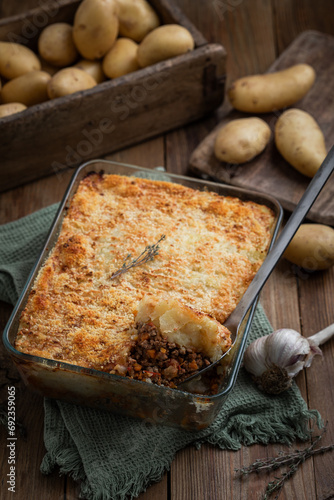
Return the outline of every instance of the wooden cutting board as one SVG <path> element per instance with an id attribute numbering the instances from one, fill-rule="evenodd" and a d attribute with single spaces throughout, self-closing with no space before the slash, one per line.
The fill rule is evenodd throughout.
<path id="1" fill-rule="evenodd" d="M 300 199 L 310 180 L 290 166 L 279 153 L 274 143 L 274 126 L 282 111 L 258 115 L 268 123 L 272 131 L 272 136 L 270 142 L 264 152 L 250 162 L 242 165 L 233 165 L 221 162 L 215 158 L 213 150 L 217 131 L 225 124 L 234 119 L 253 115 L 231 110 L 214 130 L 203 140 L 192 154 L 190 160 L 190 167 L 196 174 L 206 174 L 215 179 L 226 183 L 271 194 L 279 201 L 286 210 L 292 211 Z M 334 37 L 315 31 L 305 31 L 281 54 L 267 72 L 277 71 L 302 62 L 308 63 L 315 69 L 317 77 L 315 83 L 307 95 L 300 101 L 293 106 L 305 110 L 315 118 L 324 134 L 328 151 L 334 143 Z M 334 225 L 334 173 L 329 180 L 309 213 L 308 218 L 313 221 L 330 225 Z"/>

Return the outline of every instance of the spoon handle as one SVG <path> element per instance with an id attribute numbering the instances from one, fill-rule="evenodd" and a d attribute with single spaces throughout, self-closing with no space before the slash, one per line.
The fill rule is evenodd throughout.
<path id="1" fill-rule="evenodd" d="M 237 328 L 269 277 L 274 268 L 302 222 L 312 206 L 334 169 L 334 146 L 333 146 L 315 175 L 310 182 L 299 202 L 289 219 L 276 242 L 266 258 L 246 291 L 235 309 L 224 324 L 230 330 L 232 334 L 236 334 Z"/>

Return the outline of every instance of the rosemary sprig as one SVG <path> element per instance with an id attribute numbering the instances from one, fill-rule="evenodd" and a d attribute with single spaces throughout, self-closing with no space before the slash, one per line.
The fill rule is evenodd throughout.
<path id="1" fill-rule="evenodd" d="M 334 450 L 334 444 L 314 449 L 316 445 L 321 439 L 326 431 L 327 424 L 320 435 L 316 438 L 312 444 L 301 450 L 295 450 L 291 453 L 285 453 L 281 452 L 278 456 L 267 459 L 258 459 L 250 465 L 236 470 L 238 472 L 242 475 L 247 475 L 253 472 L 257 472 L 258 473 L 263 471 L 276 470 L 281 467 L 287 467 L 287 470 L 268 484 L 263 496 L 262 500 L 269 500 L 272 494 L 276 493 L 274 500 L 278 498 L 286 481 L 290 479 L 297 471 L 300 465 L 312 456 Z"/>
<path id="2" fill-rule="evenodd" d="M 159 253 L 159 243 L 165 239 L 165 235 L 162 235 L 158 241 L 155 244 L 146 246 L 143 252 L 136 258 L 131 260 L 132 256 L 131 254 L 128 254 L 123 263 L 122 267 L 116 271 L 111 275 L 110 279 L 113 279 L 122 274 L 126 272 L 130 269 L 141 265 L 145 263 L 153 260 L 155 256 Z"/>

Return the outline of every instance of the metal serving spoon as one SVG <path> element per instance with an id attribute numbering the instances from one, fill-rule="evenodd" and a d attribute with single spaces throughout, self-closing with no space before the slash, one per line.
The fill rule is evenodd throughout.
<path id="1" fill-rule="evenodd" d="M 247 313 L 281 257 L 303 220 L 309 211 L 334 169 L 334 146 L 333 146 L 315 175 L 309 184 L 303 195 L 289 219 L 276 242 L 266 258 L 246 291 L 239 302 L 237 306 L 223 325 L 231 331 L 232 347 L 235 342 L 238 330 Z M 227 351 L 221 358 L 183 380 L 178 386 L 179 387 L 194 378 L 202 375 L 220 362 L 229 351 Z"/>

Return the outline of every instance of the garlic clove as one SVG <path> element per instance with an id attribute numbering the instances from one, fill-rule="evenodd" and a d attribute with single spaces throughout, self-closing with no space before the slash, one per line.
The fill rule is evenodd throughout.
<path id="1" fill-rule="evenodd" d="M 247 370 L 255 376 L 261 376 L 266 369 L 267 368 L 266 363 L 266 349 L 265 351 L 266 336 L 257 339 L 246 349 L 243 362 Z M 250 349 L 251 345 L 253 347 Z"/>
<path id="2" fill-rule="evenodd" d="M 277 366 L 286 369 L 288 376 L 293 377 L 304 368 L 304 358 L 310 353 L 310 346 L 306 338 L 302 337 L 299 332 L 292 329 L 280 329 L 268 336 L 265 344 L 267 356 L 270 361 L 268 363 L 269 366 Z"/>
<path id="3" fill-rule="evenodd" d="M 298 373 L 304 369 L 305 365 L 305 360 L 304 362 L 305 357 L 304 355 L 302 359 L 300 359 L 293 364 L 285 368 L 287 374 L 290 378 L 294 378 Z"/>

